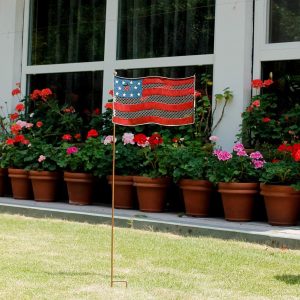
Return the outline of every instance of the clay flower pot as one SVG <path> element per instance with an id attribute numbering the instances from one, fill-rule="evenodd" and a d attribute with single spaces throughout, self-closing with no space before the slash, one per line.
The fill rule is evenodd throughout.
<path id="1" fill-rule="evenodd" d="M 87 205 L 91 204 L 92 200 L 93 187 L 94 179 L 93 175 L 88 173 L 65 172 L 64 173 L 64 181 L 66 182 L 67 186 L 69 201 L 70 204 L 83 205 Z"/>
<path id="2" fill-rule="evenodd" d="M 252 220 L 252 218 L 254 203 L 255 198 L 258 193 L 259 183 L 226 183 L 220 182 L 218 185 L 218 191 L 220 192 L 224 209 L 225 219 L 229 221 L 248 221 Z"/>
<path id="3" fill-rule="evenodd" d="M 35 171 L 31 170 L 30 172 L 29 170 L 29 177 L 31 180 L 33 190 L 34 198 L 37 201 L 50 202 L 55 200 L 57 189 L 57 185 L 59 177 L 59 173 L 57 172 L 43 171 Z"/>
<path id="4" fill-rule="evenodd" d="M 32 196 L 32 191 L 31 182 L 28 175 L 28 171 L 27 171 L 23 169 L 19 169 L 9 168 L 8 171 L 9 176 L 11 180 L 13 198 L 18 199 L 30 199 Z"/>
<path id="5" fill-rule="evenodd" d="M 115 175 L 115 191 L 114 196 L 115 194 L 114 201 L 114 206 L 115 208 L 128 209 L 133 208 L 133 194 L 134 190 L 133 183 L 133 177 L 131 176 L 127 176 Z M 107 176 L 108 182 L 111 186 L 112 184 L 112 176 Z"/>
<path id="6" fill-rule="evenodd" d="M 289 186 L 265 184 L 260 184 L 261 193 L 264 197 L 268 220 L 268 223 L 272 225 L 289 226 L 296 225 L 299 217 L 300 205 L 300 192 Z"/>
<path id="7" fill-rule="evenodd" d="M 181 179 L 178 186 L 182 189 L 185 207 L 187 215 L 200 217 L 204 217 L 208 216 L 209 212 L 209 208 L 210 200 L 212 189 L 212 183 L 206 180 Z"/>
<path id="8" fill-rule="evenodd" d="M 166 194 L 167 193 L 167 189 L 170 183 L 170 178 L 152 178 L 140 176 L 133 176 L 134 186 L 136 186 L 139 206 L 139 210 L 147 212 L 161 212 L 164 210 Z"/>

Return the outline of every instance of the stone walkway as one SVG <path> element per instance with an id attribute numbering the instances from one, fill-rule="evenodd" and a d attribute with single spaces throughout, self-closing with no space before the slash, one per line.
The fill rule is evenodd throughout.
<path id="1" fill-rule="evenodd" d="M 116 226 L 167 232 L 178 234 L 197 236 L 208 236 L 225 239 L 235 239 L 264 244 L 268 246 L 296 249 L 300 249 L 300 225 L 291 227 L 272 226 L 264 222 L 229 222 L 220 218 L 196 218 L 174 213 L 147 213 L 136 210 L 115 209 L 115 224 Z M 111 224 L 111 208 L 104 205 L 77 206 L 62 202 L 52 202 L 48 203 L 38 202 L 31 200 L 16 200 L 12 198 L 0 197 L 0 213 L 20 214 L 22 215 L 41 218 L 43 217 L 54 218 L 97 224 Z"/>

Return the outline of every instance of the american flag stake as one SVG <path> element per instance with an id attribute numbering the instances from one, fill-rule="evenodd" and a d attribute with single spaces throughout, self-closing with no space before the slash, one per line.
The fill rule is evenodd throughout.
<path id="1" fill-rule="evenodd" d="M 119 125 L 128 126 L 133 126 L 145 124 L 156 124 L 168 126 L 178 126 L 192 124 L 194 123 L 194 113 L 195 101 L 194 97 L 195 89 L 195 76 L 177 79 L 155 76 L 139 78 L 127 78 L 116 76 L 114 78 L 114 101 L 112 106 L 113 110 L 113 117 L 112 122 Z"/>

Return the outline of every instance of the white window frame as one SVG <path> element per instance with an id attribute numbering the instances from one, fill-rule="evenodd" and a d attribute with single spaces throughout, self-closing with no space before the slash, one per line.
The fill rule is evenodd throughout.
<path id="1" fill-rule="evenodd" d="M 254 43 L 253 71 L 253 79 L 260 78 L 261 76 L 261 62 L 272 61 L 293 60 L 300 59 L 300 42 L 274 43 L 268 43 L 269 35 L 268 25 L 269 23 L 269 16 L 270 0 L 255 0 L 255 4 Z"/>
<path id="2" fill-rule="evenodd" d="M 118 0 L 106 0 L 106 15 L 104 60 L 102 61 L 75 63 L 40 65 L 28 65 L 29 35 L 30 4 L 30 0 L 25 0 L 24 22 L 23 43 L 22 72 L 22 79 L 21 81 L 22 87 L 27 87 L 27 76 L 35 74 L 60 73 L 72 72 L 95 71 L 103 71 L 103 97 L 102 106 L 104 110 L 105 104 L 109 98 L 108 93 L 113 86 L 113 75 L 115 70 L 122 69 L 144 69 L 159 67 L 179 67 L 199 65 L 213 65 L 214 59 L 214 54 L 167 57 L 140 59 L 116 60 L 117 40 L 118 3 Z M 25 94 L 26 90 L 23 91 Z"/>

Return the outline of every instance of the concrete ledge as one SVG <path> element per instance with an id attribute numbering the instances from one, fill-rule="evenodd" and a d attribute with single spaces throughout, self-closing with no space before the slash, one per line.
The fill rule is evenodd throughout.
<path id="1" fill-rule="evenodd" d="M 115 226 L 119 227 L 130 228 L 159 232 L 167 232 L 187 236 L 204 236 L 225 239 L 231 239 L 256 243 L 263 244 L 273 247 L 278 247 L 294 249 L 300 249 L 300 227 L 295 227 L 284 228 L 278 227 L 272 227 L 266 224 L 255 224 L 250 228 L 251 223 L 246 226 L 239 223 L 234 223 L 223 220 L 209 218 L 209 222 L 199 218 L 185 219 L 172 214 L 173 220 L 161 220 L 163 219 L 172 219 L 168 214 L 159 214 L 160 220 L 148 219 L 148 214 L 129 214 L 128 210 L 124 211 L 124 216 L 121 215 L 123 210 L 117 210 L 118 214 L 115 217 Z M 53 218 L 79 222 L 85 222 L 93 224 L 99 224 L 110 225 L 111 221 L 110 208 L 101 208 L 94 206 L 95 210 L 100 209 L 106 213 L 93 213 L 84 211 L 80 211 L 80 207 L 76 207 L 60 203 L 60 208 L 50 208 L 51 204 L 44 204 L 39 203 L 39 207 L 35 206 L 35 201 L 29 201 L 22 203 L 23 201 L 8 200 L 13 203 L 0 203 L 0 213 L 16 214 L 21 215 L 38 218 Z M 292 228 L 293 234 L 289 234 L 290 228 Z M 197 220 L 202 223 L 197 225 Z M 192 221 L 195 224 L 187 224 Z M 91 210 L 92 207 L 84 208 Z M 151 219 L 153 214 L 149 214 Z M 58 204 L 52 204 L 53 207 Z"/>

